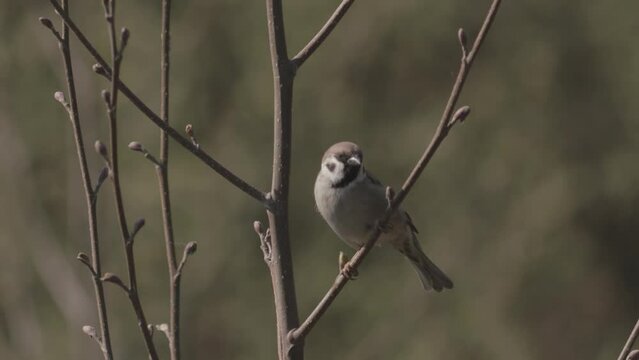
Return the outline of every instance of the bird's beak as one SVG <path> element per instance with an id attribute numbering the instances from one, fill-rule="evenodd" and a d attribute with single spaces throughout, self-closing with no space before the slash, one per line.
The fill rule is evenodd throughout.
<path id="1" fill-rule="evenodd" d="M 361 164 L 361 162 L 357 157 L 353 156 L 347 160 L 347 165 L 350 166 L 360 166 Z"/>

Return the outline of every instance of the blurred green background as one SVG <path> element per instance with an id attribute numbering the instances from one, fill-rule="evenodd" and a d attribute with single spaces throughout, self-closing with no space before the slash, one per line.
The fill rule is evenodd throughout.
<path id="1" fill-rule="evenodd" d="M 391 251 L 374 251 L 362 266 L 360 280 L 350 283 L 307 340 L 307 359 L 615 359 L 639 313 L 638 260 L 639 152 L 639 48 L 637 41 L 639 3 L 628 1 L 583 1 L 521 0 L 504 2 L 459 102 L 473 107 L 470 119 L 451 132 L 405 204 L 417 225 L 426 252 L 455 280 L 455 291 L 425 294 L 407 261 Z M 339 250 L 348 251 L 314 210 L 312 187 L 322 153 L 332 143 L 347 139 L 359 143 L 366 153 L 367 167 L 388 184 L 399 187 L 433 133 L 458 68 L 457 28 L 463 26 L 473 39 L 491 1 L 372 0 L 357 2 L 325 44 L 300 70 L 295 85 L 291 228 L 300 316 L 306 316 L 335 278 Z M 74 259 L 78 251 L 89 251 L 86 211 L 69 120 L 51 94 L 65 88 L 60 57 L 54 37 L 36 21 L 38 16 L 56 18 L 46 0 L 1 1 L 0 8 L 0 359 L 98 359 L 97 346 L 81 332 L 81 325 L 97 323 L 91 281 L 86 269 Z M 170 180 L 179 253 L 188 241 L 198 241 L 198 252 L 187 265 L 183 279 L 183 354 L 185 359 L 276 359 L 274 316 L 270 279 L 251 222 L 266 219 L 261 207 L 172 142 Z M 192 122 L 201 145 L 225 165 L 261 189 L 269 188 L 272 147 L 272 84 L 263 1 L 187 0 L 173 2 L 171 117 L 176 129 Z M 161 228 L 158 188 L 153 167 L 138 154 L 123 150 L 128 142 L 136 139 L 157 154 L 159 131 L 123 98 L 120 103 L 122 183 L 129 222 L 143 216 L 148 224 L 137 238 L 136 249 L 141 296 L 151 323 L 168 322 L 168 282 Z M 127 26 L 132 34 L 123 65 L 123 79 L 157 112 L 159 101 L 160 1 L 118 1 L 118 26 Z M 94 140 L 107 138 L 107 122 L 99 92 L 109 85 L 90 71 L 93 60 L 74 40 L 73 49 L 82 123 L 94 177 L 102 163 L 90 147 Z M 105 287 L 116 359 L 143 359 L 146 354 L 128 301 L 118 288 Z M 284 1 L 289 50 L 293 56 L 321 26 L 339 1 Z M 125 274 L 121 241 L 118 235 L 109 185 L 99 198 L 99 226 L 105 271 Z M 108 48 L 100 1 L 72 1 L 74 18 L 105 55 Z M 156 334 L 156 342 L 166 359 L 166 339 Z"/>

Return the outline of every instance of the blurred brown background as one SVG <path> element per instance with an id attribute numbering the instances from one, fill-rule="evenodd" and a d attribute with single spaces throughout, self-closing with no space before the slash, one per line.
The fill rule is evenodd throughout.
<path id="1" fill-rule="evenodd" d="M 521 0 L 504 2 L 459 103 L 473 106 L 470 120 L 453 130 L 405 204 L 417 224 L 426 252 L 455 280 L 455 291 L 425 294 L 408 263 L 391 251 L 375 251 L 362 266 L 360 279 L 349 285 L 307 340 L 308 359 L 614 359 L 639 313 L 638 271 L 639 152 L 639 60 L 637 2 L 614 0 L 603 2 L 583 1 Z M 291 228 L 300 314 L 306 316 L 335 278 L 338 251 L 347 250 L 314 211 L 312 188 L 321 155 L 331 143 L 347 139 L 358 142 L 365 150 L 368 168 L 389 184 L 398 188 L 430 138 L 450 90 L 460 55 L 455 32 L 461 25 L 473 37 L 491 1 L 373 0 L 357 2 L 323 47 L 301 68 L 295 85 Z M 53 36 L 36 21 L 39 15 L 55 18 L 46 0 L 2 1 L 0 8 L 0 359 L 98 359 L 97 346 L 81 332 L 81 325 L 97 323 L 91 283 L 86 269 L 74 259 L 78 251 L 89 251 L 85 207 L 69 121 L 52 93 L 64 88 L 61 61 Z M 274 315 L 269 276 L 251 223 L 266 218 L 259 206 L 174 143 L 171 153 L 171 188 L 179 252 L 188 241 L 197 241 L 200 247 L 185 269 L 183 284 L 183 338 L 185 359 L 275 359 Z M 263 1 L 186 0 L 174 2 L 171 116 L 176 129 L 192 122 L 202 145 L 225 165 L 263 190 L 270 186 L 272 87 Z M 151 323 L 168 321 L 168 286 L 155 170 L 137 153 L 121 151 L 122 179 L 129 223 L 142 216 L 148 221 L 135 245 L 142 296 Z M 132 32 L 123 67 L 123 79 L 156 110 L 159 102 L 159 0 L 118 1 L 118 26 L 127 26 Z M 98 92 L 108 85 L 89 70 L 93 62 L 74 40 L 75 69 L 90 165 L 95 175 L 102 164 L 89 145 L 107 137 L 106 117 Z M 118 288 L 106 286 L 116 359 L 146 358 L 130 304 Z M 295 54 L 320 27 L 339 1 L 284 1 L 290 54 Z M 99 199 L 99 223 L 105 271 L 125 272 L 109 186 Z M 121 145 L 137 139 L 157 154 L 158 130 L 123 98 L 120 104 Z M 72 1 L 75 20 L 106 55 L 107 39 L 100 1 Z M 165 352 L 166 340 L 156 334 L 157 346 Z"/>

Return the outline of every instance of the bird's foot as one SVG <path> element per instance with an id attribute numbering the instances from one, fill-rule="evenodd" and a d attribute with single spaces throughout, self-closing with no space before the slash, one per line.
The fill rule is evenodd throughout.
<path id="1" fill-rule="evenodd" d="M 378 222 L 377 225 L 378 229 L 379 228 L 382 233 L 388 233 L 392 231 L 393 230 L 393 226 L 389 221 L 385 223 Z"/>
<path id="2" fill-rule="evenodd" d="M 356 280 L 359 275 L 357 269 L 353 268 L 353 267 L 350 262 L 348 257 L 342 252 L 340 252 L 339 259 L 339 268 L 340 274 L 341 274 L 345 277 L 350 280 Z"/>

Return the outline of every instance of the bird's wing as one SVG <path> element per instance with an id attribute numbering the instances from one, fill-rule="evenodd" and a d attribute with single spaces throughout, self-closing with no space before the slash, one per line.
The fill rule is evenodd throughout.
<path id="1" fill-rule="evenodd" d="M 404 212 L 406 216 L 407 220 L 407 223 L 410 228 L 415 234 L 419 233 L 418 230 L 414 224 L 412 220 L 412 219 L 408 213 L 409 212 Z"/>
<path id="2" fill-rule="evenodd" d="M 373 184 L 377 185 L 382 186 L 382 183 L 369 172 L 365 169 L 364 169 L 366 176 L 367 180 L 369 181 Z"/>
<path id="3" fill-rule="evenodd" d="M 405 215 L 407 220 L 407 224 L 411 230 L 415 234 L 419 233 L 410 216 L 407 212 L 404 212 Z M 373 176 L 370 172 L 366 171 L 366 176 L 368 180 L 371 183 L 378 186 L 383 187 L 382 183 Z"/>

